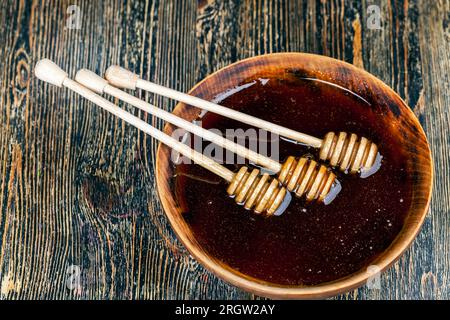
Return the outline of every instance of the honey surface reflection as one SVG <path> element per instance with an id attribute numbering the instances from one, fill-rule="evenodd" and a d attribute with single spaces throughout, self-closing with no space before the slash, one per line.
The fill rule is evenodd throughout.
<path id="1" fill-rule="evenodd" d="M 335 170 L 342 189 L 334 200 L 327 205 L 293 197 L 285 211 L 279 216 L 267 219 L 253 214 L 238 206 L 225 193 L 225 185 L 210 173 L 196 165 L 177 165 L 174 186 L 179 204 L 185 209 L 184 217 L 200 244 L 211 254 L 240 272 L 269 282 L 286 285 L 313 285 L 339 279 L 369 265 L 374 258 L 388 247 L 399 232 L 411 203 L 410 178 L 406 172 L 406 159 L 391 127 L 383 121 L 382 115 L 374 113 L 364 98 L 330 84 L 309 79 L 257 79 L 249 79 L 238 88 L 232 88 L 217 99 L 219 103 L 286 127 L 321 138 L 329 131 L 347 131 L 366 137 L 377 143 L 382 158 L 377 172 L 364 178 Z M 290 156 L 300 156 L 308 154 L 318 160 L 318 150 L 282 139 L 279 143 L 280 163 Z M 202 118 L 202 127 L 219 129 L 222 133 L 228 128 L 249 129 L 247 125 L 207 112 Z"/>

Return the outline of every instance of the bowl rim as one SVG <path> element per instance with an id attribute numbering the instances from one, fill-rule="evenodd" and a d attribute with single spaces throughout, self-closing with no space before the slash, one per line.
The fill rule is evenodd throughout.
<path id="1" fill-rule="evenodd" d="M 207 269 L 221 279 L 248 292 L 271 298 L 298 299 L 313 299 L 330 297 L 359 287 L 371 277 L 370 273 L 359 270 L 345 277 L 329 282 L 312 286 L 299 286 L 295 287 L 279 285 L 252 278 L 239 273 L 217 261 L 198 248 L 181 228 L 176 218 L 174 209 L 169 203 L 167 195 L 163 193 L 162 187 L 161 161 L 166 147 L 159 142 L 156 155 L 156 185 L 163 209 L 174 231 L 178 238 L 193 257 Z M 426 156 L 429 160 L 429 181 L 426 202 L 419 219 L 404 232 L 400 247 L 390 248 L 397 242 L 397 238 L 379 255 L 383 258 L 378 262 L 379 257 L 376 258 L 379 273 L 383 272 L 396 262 L 412 244 L 422 226 L 428 212 L 432 195 L 434 176 L 434 166 L 429 141 L 418 119 L 411 109 L 399 95 L 385 83 L 370 73 L 347 62 L 323 55 L 299 52 L 284 52 L 259 55 L 240 60 L 221 68 L 207 76 L 189 90 L 189 94 L 210 79 L 227 70 L 242 64 L 259 60 L 269 60 L 276 57 L 287 58 L 309 57 L 315 59 L 330 59 L 330 62 L 345 66 L 352 70 L 363 74 L 383 89 L 388 91 L 401 102 L 408 117 L 419 130 L 418 134 L 425 139 L 427 147 Z M 185 105 L 179 101 L 173 111 Z M 164 132 L 167 132 L 169 126 L 167 123 L 164 127 Z M 403 232 L 404 226 L 397 237 Z"/>

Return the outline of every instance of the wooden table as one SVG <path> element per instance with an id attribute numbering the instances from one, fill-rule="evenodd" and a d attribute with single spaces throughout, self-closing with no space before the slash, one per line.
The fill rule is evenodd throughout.
<path id="1" fill-rule="evenodd" d="M 449 299 L 450 240 L 449 236 L 450 216 L 450 81 L 450 1 L 346 1 L 342 0 L 318 1 L 205 1 L 115 1 L 0 1 L 0 88 L 0 245 L 0 274 L 1 298 L 88 299 L 214 299 L 257 298 L 223 282 L 208 272 L 190 256 L 174 235 L 163 212 L 155 189 L 154 160 L 157 143 L 70 92 L 41 83 L 33 76 L 33 67 L 38 60 L 45 57 L 52 59 L 72 75 L 80 68 L 87 68 L 102 74 L 110 64 L 120 64 L 156 82 L 185 92 L 207 75 L 237 60 L 270 52 L 298 51 L 324 54 L 350 62 L 376 75 L 401 95 L 420 119 L 430 142 L 435 163 L 435 184 L 431 208 L 421 232 L 411 247 L 394 266 L 381 276 L 381 289 L 360 288 L 336 299 Z M 175 102 L 145 94 L 146 98 L 171 111 Z M 161 121 L 151 120 L 154 125 L 162 127 Z"/>

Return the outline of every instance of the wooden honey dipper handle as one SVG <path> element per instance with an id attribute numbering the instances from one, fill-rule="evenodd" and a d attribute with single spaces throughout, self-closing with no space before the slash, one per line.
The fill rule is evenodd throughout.
<path id="1" fill-rule="evenodd" d="M 77 93 L 109 112 L 151 136 L 192 160 L 196 163 L 208 170 L 220 176 L 231 184 L 227 191 L 231 195 L 236 196 L 236 201 L 244 202 L 245 208 L 252 209 L 257 213 L 265 212 L 268 215 L 274 215 L 284 200 L 287 193 L 285 188 L 280 186 L 279 182 L 273 179 L 269 184 L 267 175 L 259 177 L 259 172 L 250 179 L 246 172 L 248 170 L 245 166 L 236 174 L 209 158 L 205 156 L 150 125 L 144 121 L 127 112 L 78 83 L 68 78 L 68 74 L 51 61 L 47 59 L 43 59 L 38 62 L 35 68 L 35 75 L 40 79 L 60 87 L 64 86 Z M 248 190 L 246 192 L 242 191 L 244 187 Z M 260 181 L 265 178 L 263 182 Z"/>
<path id="2" fill-rule="evenodd" d="M 322 145 L 322 140 L 309 135 L 298 132 L 255 117 L 217 104 L 188 94 L 184 93 L 141 79 L 135 74 L 119 66 L 110 66 L 105 73 L 105 78 L 113 85 L 121 88 L 134 89 L 138 88 L 180 101 L 192 106 L 200 108 L 248 124 L 302 143 L 318 148 Z"/>

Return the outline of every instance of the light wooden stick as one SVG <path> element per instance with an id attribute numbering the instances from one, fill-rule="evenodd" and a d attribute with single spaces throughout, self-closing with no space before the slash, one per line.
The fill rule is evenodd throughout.
<path id="1" fill-rule="evenodd" d="M 264 213 L 268 215 L 274 215 L 283 203 L 287 194 L 286 188 L 280 186 L 278 180 L 270 178 L 268 174 L 260 175 L 259 170 L 255 169 L 249 174 L 247 167 L 242 167 L 236 174 L 207 157 L 189 147 L 150 125 L 144 121 L 127 112 L 78 83 L 68 78 L 68 74 L 51 61 L 47 59 L 43 59 L 38 62 L 35 68 L 35 75 L 40 79 L 60 87 L 64 86 L 77 93 L 109 112 L 165 144 L 176 151 L 189 158 L 206 169 L 218 175 L 230 183 L 227 191 L 230 195 L 235 197 L 237 203 L 243 203 L 247 209 L 252 209 L 257 213 Z"/>
<path id="2" fill-rule="evenodd" d="M 312 160 L 305 158 L 296 159 L 290 156 L 283 165 L 267 157 L 261 155 L 203 128 L 163 110 L 156 107 L 108 84 L 108 82 L 94 73 L 85 69 L 78 71 L 75 78 L 77 82 L 100 94 L 105 92 L 140 109 L 163 119 L 177 126 L 215 143 L 273 171 L 278 174 L 279 181 L 299 197 L 305 196 L 308 201 L 317 200 L 324 201 L 335 181 L 335 174 L 324 166 L 318 164 Z"/>
<path id="3" fill-rule="evenodd" d="M 138 88 L 180 101 L 193 106 L 263 129 L 296 141 L 316 148 L 320 148 L 320 159 L 329 161 L 332 166 L 339 166 L 340 170 L 346 172 L 356 173 L 360 170 L 369 170 L 374 166 L 378 150 L 377 145 L 363 137 L 359 138 L 354 134 L 349 134 L 345 132 L 341 132 L 338 134 L 331 132 L 326 135 L 324 139 L 320 139 L 249 115 L 217 104 L 200 98 L 196 97 L 141 79 L 135 74 L 119 66 L 110 66 L 106 72 L 105 76 L 108 81 L 115 86 L 123 88 L 134 89 Z"/>
<path id="4" fill-rule="evenodd" d="M 105 73 L 105 78 L 112 84 L 117 87 L 132 89 L 140 88 L 144 90 L 158 94 L 206 110 L 216 113 L 265 130 L 315 147 L 321 147 L 322 140 L 263 120 L 232 109 L 224 107 L 212 102 L 196 97 L 147 81 L 141 79 L 135 74 L 119 66 L 110 66 Z"/>

